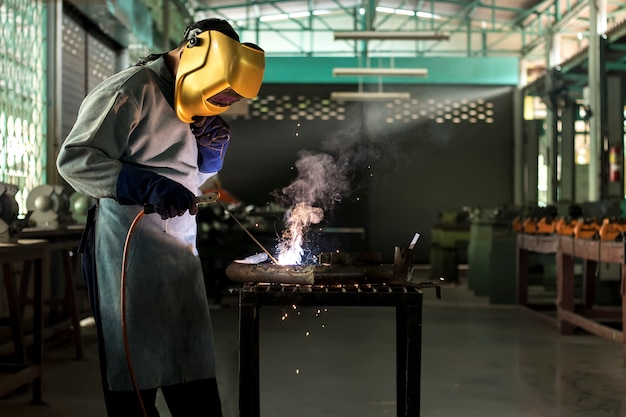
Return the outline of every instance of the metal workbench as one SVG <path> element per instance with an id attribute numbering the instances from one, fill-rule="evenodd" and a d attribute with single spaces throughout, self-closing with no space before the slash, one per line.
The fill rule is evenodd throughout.
<path id="1" fill-rule="evenodd" d="M 288 305 L 307 306 L 393 306 L 396 311 L 396 361 L 397 417 L 417 417 L 420 413 L 421 338 L 422 334 L 422 306 L 423 294 L 419 287 L 412 286 L 381 284 L 359 284 L 315 285 L 281 284 L 245 283 L 239 291 L 239 417 L 260 417 L 259 334 L 259 320 L 261 306 L 284 306 Z M 439 296 L 439 286 L 437 290 Z"/>

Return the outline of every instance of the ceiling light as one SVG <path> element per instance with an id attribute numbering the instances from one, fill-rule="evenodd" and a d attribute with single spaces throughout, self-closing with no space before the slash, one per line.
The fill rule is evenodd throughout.
<path id="1" fill-rule="evenodd" d="M 265 22 L 280 20 L 285 20 L 289 18 L 289 15 L 285 13 L 286 14 L 281 14 L 271 15 L 261 16 L 259 19 L 260 21 Z"/>
<path id="2" fill-rule="evenodd" d="M 311 13 L 308 11 L 300 11 L 302 12 L 297 12 L 289 13 L 288 16 L 290 18 L 299 18 L 306 17 L 310 16 Z"/>
<path id="3" fill-rule="evenodd" d="M 428 18 L 439 19 L 442 18 L 438 15 L 426 12 L 416 11 L 405 9 L 401 9 L 377 6 L 375 11 L 382 13 L 395 14 L 409 16 L 414 16 Z"/>
<path id="4" fill-rule="evenodd" d="M 333 68 L 333 76 L 409 76 L 426 77 L 428 74 L 428 70 L 423 68 Z"/>
<path id="5" fill-rule="evenodd" d="M 336 12 L 330 10 L 322 9 L 323 10 L 305 11 L 295 12 L 260 16 L 259 20 L 263 22 L 268 22 L 281 20 L 294 19 L 305 18 L 311 16 L 319 16 L 331 14 Z"/>
<path id="6" fill-rule="evenodd" d="M 414 31 L 339 31 L 334 33 L 334 39 L 337 40 L 351 39 L 368 40 L 449 40 L 449 34 L 436 32 Z"/>
<path id="7" fill-rule="evenodd" d="M 416 14 L 416 13 L 410 10 L 402 9 L 394 9 L 393 13 L 396 14 L 410 16 L 415 16 Z"/>
<path id="8" fill-rule="evenodd" d="M 398 99 L 402 100 L 406 100 L 410 99 L 410 94 L 406 92 L 331 92 L 330 99 L 336 101 L 389 101 Z"/>

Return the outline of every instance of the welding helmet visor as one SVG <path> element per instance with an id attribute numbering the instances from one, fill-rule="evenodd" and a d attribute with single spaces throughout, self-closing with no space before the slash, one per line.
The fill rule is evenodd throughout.
<path id="1" fill-rule="evenodd" d="M 188 41 L 182 53 L 176 75 L 175 92 L 175 107 L 178 118 L 185 123 L 191 123 L 194 116 L 214 116 L 222 113 L 241 98 L 256 98 L 261 86 L 265 67 L 265 59 L 264 50 L 253 44 L 240 42 L 217 30 L 207 30 L 203 32 L 197 29 L 191 31 L 187 37 Z"/>

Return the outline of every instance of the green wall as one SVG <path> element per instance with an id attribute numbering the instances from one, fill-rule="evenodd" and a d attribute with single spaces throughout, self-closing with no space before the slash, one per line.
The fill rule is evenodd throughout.
<path id="1" fill-rule="evenodd" d="M 383 84 L 401 83 L 420 84 L 491 85 L 519 85 L 519 59 L 515 57 L 434 57 L 432 58 L 372 58 L 370 62 L 370 67 L 394 68 L 424 68 L 428 70 L 428 77 L 382 77 Z M 334 77 L 332 71 L 334 67 L 346 68 L 363 67 L 356 57 L 273 57 L 269 56 L 266 60 L 266 71 L 264 79 L 264 83 L 358 83 L 360 78 L 366 83 L 378 83 L 380 77 L 353 77 L 346 76 Z"/>

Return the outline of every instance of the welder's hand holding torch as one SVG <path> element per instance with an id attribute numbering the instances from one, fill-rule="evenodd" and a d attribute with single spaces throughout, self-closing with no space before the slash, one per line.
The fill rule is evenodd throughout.
<path id="1" fill-rule="evenodd" d="M 117 202 L 124 205 L 142 205 L 146 213 L 156 212 L 164 219 L 180 216 L 188 210 L 193 215 L 198 214 L 198 208 L 194 194 L 181 184 L 151 171 L 141 169 L 129 164 L 124 164 L 117 180 Z"/>
<path id="2" fill-rule="evenodd" d="M 209 116 L 207 117 L 193 117 L 194 122 L 190 124 L 191 130 L 196 139 L 198 150 L 198 167 L 200 172 L 207 173 L 211 173 L 218 172 L 222 168 L 224 159 L 230 140 L 230 126 L 219 116 Z"/>

